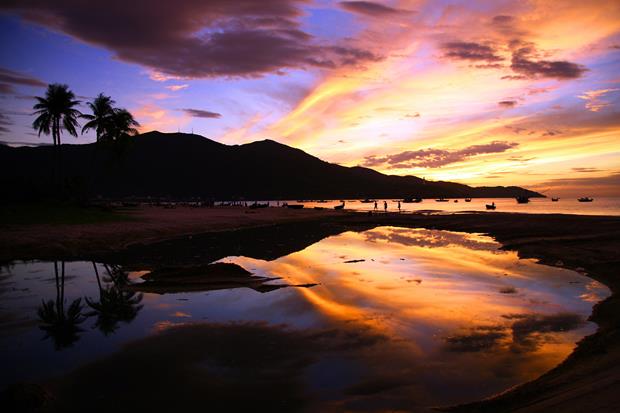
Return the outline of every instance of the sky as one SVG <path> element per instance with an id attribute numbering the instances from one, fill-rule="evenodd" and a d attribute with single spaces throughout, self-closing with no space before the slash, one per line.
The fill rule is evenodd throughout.
<path id="1" fill-rule="evenodd" d="M 620 196 L 620 1 L 445 1 L 217 0 L 150 0 L 91 2 L 76 0 L 7 0 L 0 3 L 0 141 L 14 145 L 51 143 L 51 137 L 37 136 L 31 125 L 33 96 L 42 96 L 48 83 L 66 83 L 84 103 L 102 92 L 133 113 L 144 131 L 192 132 L 226 144 L 240 144 L 269 138 L 303 150 L 326 161 L 348 166 L 362 165 L 388 174 L 413 175 L 432 180 L 447 180 L 478 186 L 519 185 L 553 196 Z M 63 136 L 63 143 L 93 143 L 92 132 L 77 137 Z"/>

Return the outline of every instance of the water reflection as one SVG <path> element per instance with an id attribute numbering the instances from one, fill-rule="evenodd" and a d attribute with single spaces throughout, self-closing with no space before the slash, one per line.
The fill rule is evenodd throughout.
<path id="1" fill-rule="evenodd" d="M 99 297 L 98 301 L 92 299 L 88 297 L 85 298 L 87 304 L 93 310 L 86 315 L 96 317 L 95 327 L 107 336 L 117 330 L 120 322 L 129 323 L 134 319 L 143 306 L 140 304 L 143 298 L 143 295 L 127 289 L 130 284 L 128 277 L 128 273 L 124 271 L 120 267 L 104 265 L 108 278 L 109 283 L 105 286 L 102 285 L 97 266 L 94 262 L 92 264 L 99 291 Z"/>
<path id="2" fill-rule="evenodd" d="M 54 261 L 54 270 L 56 294 L 56 298 L 43 301 L 37 310 L 37 314 L 40 321 L 40 329 L 46 332 L 45 338 L 49 338 L 53 341 L 54 345 L 57 350 L 72 346 L 79 338 L 79 333 L 83 330 L 78 326 L 85 320 L 82 312 L 83 306 L 80 298 L 73 300 L 65 311 L 66 298 L 65 297 L 65 261 L 61 262 L 60 267 L 60 277 L 58 262 Z"/>
<path id="3" fill-rule="evenodd" d="M 19 380 L 54 379 L 57 399 L 62 408 L 88 406 L 95 398 L 103 410 L 117 403 L 130 408 L 158 410 L 188 408 L 202 402 L 217 410 L 253 407 L 258 403 L 271 410 L 358 411 L 409 410 L 485 397 L 543 373 L 565 358 L 579 339 L 596 328 L 586 321 L 593 304 L 609 294 L 606 288 L 577 273 L 520 259 L 486 236 L 442 231 L 383 227 L 332 235 L 318 242 L 307 234 L 308 243 L 280 257 L 281 238 L 276 246 L 265 243 L 265 255 L 256 247 L 233 242 L 230 254 L 221 243 L 203 254 L 221 258 L 208 266 L 196 258 L 201 247 L 186 240 L 183 245 L 190 263 L 180 260 L 170 267 L 171 257 L 158 257 L 149 268 L 132 266 L 83 262 L 65 263 L 22 263 L 2 272 L 0 320 L 15 319 L 15 314 L 33 314 L 42 297 L 56 296 L 45 305 L 45 326 L 62 326 L 53 338 L 57 352 L 30 329 L 15 330 L 0 338 L 0 360 L 8 369 L 1 385 Z M 102 396 L 100 391 L 113 383 L 114 400 Z M 243 250 L 253 251 L 254 256 L 227 256 Z M 312 288 L 279 288 L 294 285 Z M 148 401 L 135 394 L 149 394 Z M 52 273 L 54 284 L 46 282 Z"/>

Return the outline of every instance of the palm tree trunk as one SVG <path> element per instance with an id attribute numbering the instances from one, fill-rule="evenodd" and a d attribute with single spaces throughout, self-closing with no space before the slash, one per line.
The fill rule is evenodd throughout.
<path id="1" fill-rule="evenodd" d="M 100 302 L 102 298 L 102 287 L 98 271 L 97 267 L 95 262 L 93 261 L 92 263 L 95 273 L 98 286 L 99 290 Z"/>

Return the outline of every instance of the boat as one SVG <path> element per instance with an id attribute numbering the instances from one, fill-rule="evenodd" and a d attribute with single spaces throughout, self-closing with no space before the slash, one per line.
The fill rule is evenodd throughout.
<path id="1" fill-rule="evenodd" d="M 465 198 L 465 200 L 463 201 L 467 202 L 471 202 L 472 199 L 470 198 Z"/>
<path id="2" fill-rule="evenodd" d="M 269 207 L 269 202 L 263 203 L 263 204 L 256 202 L 255 202 L 248 207 L 251 209 L 265 208 Z"/>
<path id="3" fill-rule="evenodd" d="M 302 204 L 288 204 L 287 207 L 291 209 L 303 209 L 304 207 L 304 205 Z"/>
<path id="4" fill-rule="evenodd" d="M 342 210 L 344 208 L 345 204 L 344 200 L 343 202 L 342 200 L 342 204 L 334 206 L 334 209 L 337 210 Z"/>
<path id="5" fill-rule="evenodd" d="M 370 199 L 367 198 L 363 200 L 360 200 L 361 203 L 372 203 L 377 201 Z"/>
<path id="6" fill-rule="evenodd" d="M 550 200 L 552 200 L 552 202 L 557 202 L 559 201 L 559 197 L 554 197 Z"/>
<path id="7" fill-rule="evenodd" d="M 530 202 L 530 201 L 529 197 L 525 196 L 518 196 L 514 199 L 516 199 L 517 203 L 521 204 L 525 204 Z"/>
<path id="8" fill-rule="evenodd" d="M 496 204 L 495 206 L 494 202 L 491 204 L 486 204 L 486 209 L 489 210 L 495 210 L 496 208 Z"/>
<path id="9" fill-rule="evenodd" d="M 422 202 L 422 198 L 405 198 L 400 202 L 405 203 L 420 203 Z"/>
<path id="10" fill-rule="evenodd" d="M 458 203 L 459 202 L 456 198 L 454 201 L 454 203 Z"/>
<path id="11" fill-rule="evenodd" d="M 438 199 L 436 199 L 436 202 L 448 202 L 450 201 L 446 199 L 442 197 Z"/>
<path id="12" fill-rule="evenodd" d="M 593 200 L 593 198 L 589 197 L 580 197 L 582 198 L 578 198 L 578 202 L 592 202 Z"/>

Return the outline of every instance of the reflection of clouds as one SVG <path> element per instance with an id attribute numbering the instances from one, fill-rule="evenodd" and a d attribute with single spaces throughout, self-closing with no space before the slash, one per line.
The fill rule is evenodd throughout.
<path id="1" fill-rule="evenodd" d="M 512 323 L 473 327 L 462 333 L 451 335 L 444 338 L 445 344 L 448 351 L 457 352 L 478 352 L 499 351 L 519 353 L 529 353 L 537 351 L 542 344 L 553 341 L 553 336 L 557 333 L 569 332 L 578 329 L 583 326 L 585 322 L 582 316 L 578 314 L 564 312 L 566 313 L 548 314 L 506 314 L 501 316 Z"/>
<path id="2" fill-rule="evenodd" d="M 397 243 L 406 246 L 412 246 L 434 248 L 452 246 L 459 246 L 475 250 L 494 251 L 500 247 L 500 244 L 487 237 L 472 234 L 435 230 L 387 227 L 383 227 L 364 232 L 367 241 L 374 242 L 382 241 L 386 242 Z"/>
<path id="3" fill-rule="evenodd" d="M 602 301 L 605 297 L 606 287 L 600 283 L 596 281 L 592 281 L 586 285 L 586 292 L 579 297 L 584 301 L 595 303 Z"/>

